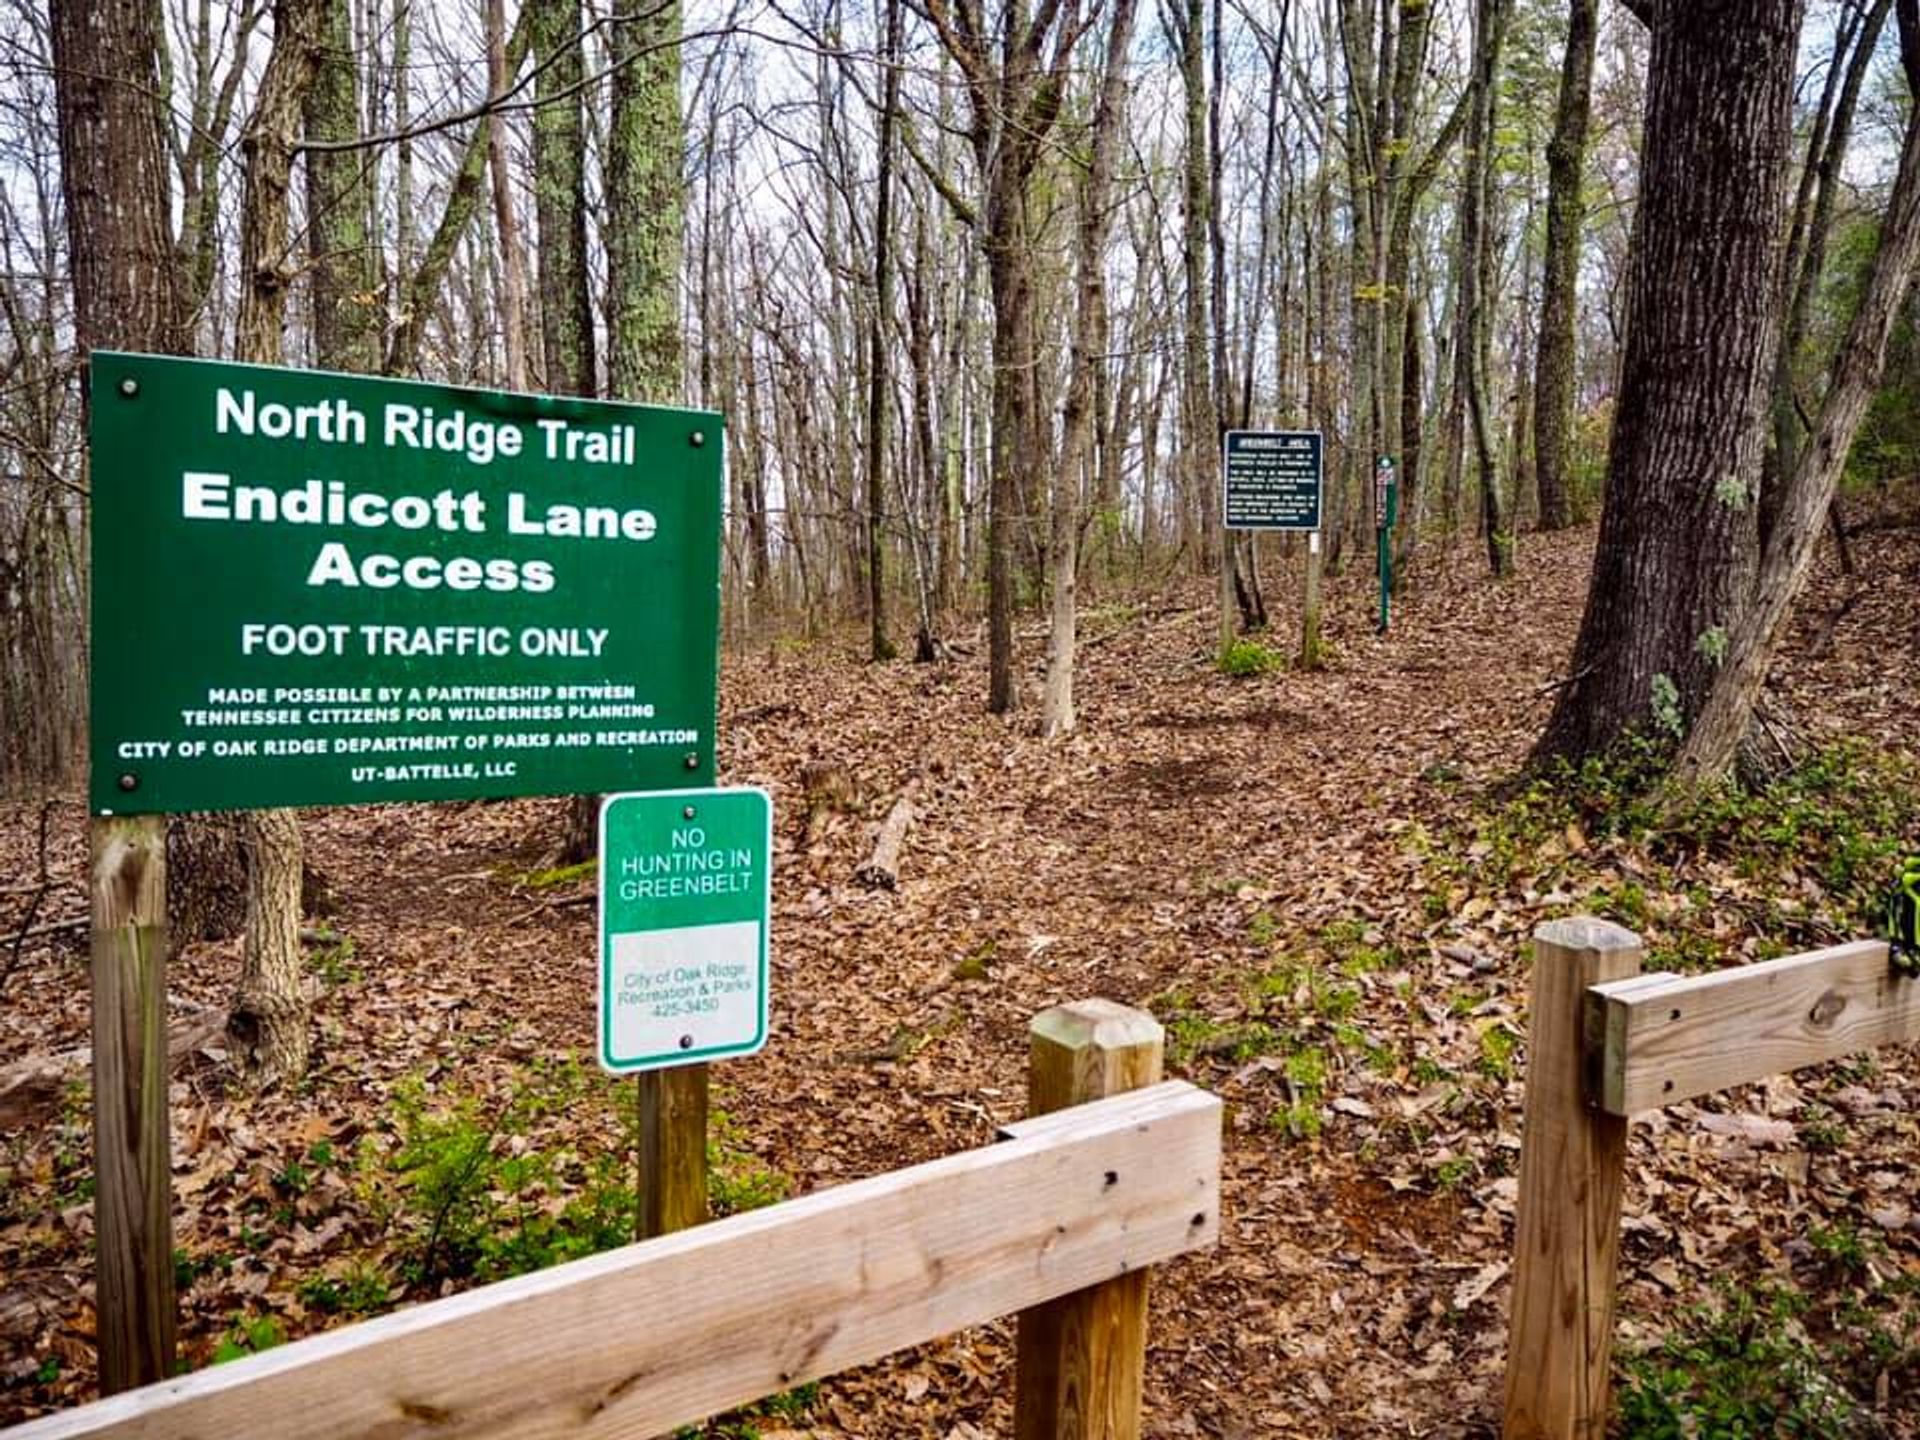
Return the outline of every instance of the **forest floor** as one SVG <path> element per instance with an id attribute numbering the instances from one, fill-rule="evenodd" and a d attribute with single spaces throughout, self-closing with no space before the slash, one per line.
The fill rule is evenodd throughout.
<path id="1" fill-rule="evenodd" d="M 1333 586 L 1328 669 L 1232 678 L 1218 672 L 1203 591 L 1102 598 L 1084 612 L 1079 733 L 1043 743 L 1032 715 L 986 716 L 983 649 L 949 663 L 866 665 L 847 639 L 763 645 L 727 657 L 722 680 L 721 782 L 765 785 L 775 802 L 773 1035 L 763 1054 L 716 1066 L 718 1199 L 747 1206 L 985 1143 L 1023 1108 L 1028 1019 L 1051 1004 L 1097 994 L 1152 1010 L 1169 1028 L 1169 1070 L 1217 1092 L 1227 1105 L 1222 1242 L 1156 1275 L 1146 1393 L 1150 1436 L 1486 1436 L 1497 1434 L 1522 1091 L 1529 933 L 1548 917 L 1600 912 L 1647 934 L 1656 965 L 1685 969 L 1779 954 L 1859 933 L 1895 830 L 1909 822 L 1920 707 L 1920 528 L 1860 533 L 1857 583 L 1823 568 L 1776 674 L 1824 757 L 1778 798 L 1701 813 L 1684 833 L 1649 833 L 1603 775 L 1553 790 L 1515 786 L 1579 623 L 1592 531 L 1523 542 L 1517 579 L 1492 583 L 1469 548 L 1423 560 L 1385 638 L 1374 636 L 1364 575 Z M 624 1090 L 592 1068 L 594 881 L 538 871 L 560 828 L 558 801 L 310 812 L 309 850 L 335 897 L 310 956 L 316 988 L 314 1073 L 297 1094 L 230 1095 L 212 1036 L 176 1072 L 172 1106 L 183 1351 L 194 1366 L 598 1245 L 625 1225 Z M 1920 1434 L 1920 1056 L 1898 1049 L 1663 1112 L 1633 1127 L 1621 1283 L 1622 1398 L 1637 1433 L 1656 1434 L 1682 1380 L 1662 1376 L 1662 1339 L 1696 1346 L 1684 1370 L 1718 1387 L 1700 1405 L 1779 1404 L 1781 1434 Z M 56 1111 L 5 1137 L 0 1153 L 0 1423 L 93 1394 L 87 1094 L 79 1071 Z M 1011 1321 L 970 1331 L 778 1399 L 712 1433 L 969 1439 L 1010 1433 Z M 0 1065 L 86 1043 L 83 932 L 0 952 Z M 232 940 L 189 947 L 172 970 L 176 1012 L 226 1003 L 239 960 Z M 84 814 L 76 799 L 51 812 L 52 918 L 84 913 Z M 917 811 L 896 891 L 866 889 L 854 876 L 892 799 L 911 785 Z M 34 881 L 39 804 L 0 809 L 0 896 Z M 809 837 L 803 766 L 839 765 L 852 789 Z M 1293 580 L 1268 580 L 1277 625 L 1295 625 Z M 1036 677 L 1043 639 L 1022 640 Z"/>

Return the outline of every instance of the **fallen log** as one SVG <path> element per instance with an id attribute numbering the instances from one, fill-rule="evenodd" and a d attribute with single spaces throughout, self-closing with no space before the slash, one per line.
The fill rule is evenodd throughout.
<path id="1" fill-rule="evenodd" d="M 65 1051 L 28 1057 L 0 1070 L 0 1129 L 8 1130 L 44 1123 L 59 1112 L 67 1085 L 83 1076 L 91 1065 L 91 1046 L 81 1046 Z M 226 1014 L 220 1007 L 202 1007 L 172 1022 L 168 1028 L 168 1052 L 170 1067 L 177 1067 L 189 1056 L 225 1034 Z"/>
<path id="2" fill-rule="evenodd" d="M 909 796 L 903 793 L 894 803 L 881 826 L 871 856 L 856 870 L 856 878 L 870 888 L 897 889 L 901 851 L 914 818 L 914 807 Z"/>

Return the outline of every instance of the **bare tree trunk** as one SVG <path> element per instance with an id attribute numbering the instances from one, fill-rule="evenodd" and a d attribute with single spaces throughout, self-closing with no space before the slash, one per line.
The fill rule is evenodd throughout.
<path id="1" fill-rule="evenodd" d="M 517 392 L 528 389 L 525 328 L 525 267 L 513 198 L 505 124 L 497 118 L 489 127 L 489 156 L 493 203 L 503 279 L 500 298 L 507 386 Z M 487 57 L 490 93 L 504 94 L 512 79 L 507 67 L 503 0 L 488 0 L 486 15 Z"/>
<path id="2" fill-rule="evenodd" d="M 593 317 L 587 261 L 587 213 L 582 115 L 579 0 L 529 0 L 530 40 L 536 71 L 533 123 L 533 172 L 537 250 L 536 257 L 545 387 L 565 394 L 588 396 L 594 392 L 596 378 Z"/>
<path id="3" fill-rule="evenodd" d="M 292 273 L 288 215 L 293 149 L 308 92 L 319 70 L 329 0 L 276 0 L 273 44 L 243 145 L 246 156 L 241 245 L 243 285 L 236 342 L 241 360 L 277 364 L 282 360 L 287 291 Z M 300 976 L 302 844 L 297 820 L 290 810 L 248 811 L 243 831 L 248 856 L 248 906 L 242 972 L 228 1020 L 242 1081 L 257 1088 L 296 1080 L 305 1073 L 308 1057 L 308 1000 Z"/>
<path id="4" fill-rule="evenodd" d="M 1049 658 L 1041 718 L 1042 734 L 1048 738 L 1071 732 L 1076 726 L 1074 691 L 1078 542 L 1083 465 L 1091 452 L 1096 373 L 1106 364 L 1107 320 L 1103 255 L 1110 226 L 1113 152 L 1126 115 L 1126 63 L 1134 19 L 1134 0 L 1113 0 L 1104 66 L 1089 139 L 1089 167 L 1078 201 L 1077 295 L 1062 450 L 1055 478 L 1049 557 L 1053 571 Z"/>
<path id="5" fill-rule="evenodd" d="M 901 0 L 887 0 L 883 69 L 874 242 L 874 290 L 870 336 L 865 533 L 868 589 L 869 655 L 874 662 L 892 660 L 897 653 L 886 631 L 883 463 L 888 389 L 890 382 L 889 352 L 886 340 L 886 324 L 890 308 L 893 255 L 891 228 L 894 173 L 894 137 L 900 89 Z"/>
<path id="6" fill-rule="evenodd" d="M 1597 32 L 1597 0 L 1569 0 L 1569 20 L 1553 134 L 1547 147 L 1548 183 L 1545 250 L 1534 390 L 1534 442 L 1540 502 L 1539 528 L 1550 532 L 1568 527 L 1573 521 L 1569 467 L 1569 443 L 1573 425 L 1577 360 L 1576 337 L 1578 272 L 1584 214 L 1582 195 Z"/>
<path id="7" fill-rule="evenodd" d="M 313 150 L 305 156 L 310 293 L 312 302 L 314 354 L 321 366 L 363 373 L 378 367 L 380 328 L 376 301 L 381 291 L 377 250 L 369 234 L 373 208 L 366 155 L 352 150 Z M 360 136 L 358 81 L 348 0 L 323 0 L 314 76 L 301 99 L 306 134 L 328 142 L 351 142 Z M 277 344 L 272 358 L 281 359 Z"/>
<path id="8" fill-rule="evenodd" d="M 1490 570 L 1498 578 L 1512 573 L 1514 540 L 1511 496 L 1503 489 L 1489 393 L 1490 343 L 1495 299 L 1493 289 L 1492 207 L 1494 198 L 1492 152 L 1496 134 L 1498 61 L 1510 9 L 1510 0 L 1476 0 L 1474 60 L 1467 134 L 1468 173 L 1464 189 L 1462 231 L 1462 277 L 1471 277 L 1470 287 L 1462 290 L 1457 362 L 1481 484 L 1482 516 Z"/>

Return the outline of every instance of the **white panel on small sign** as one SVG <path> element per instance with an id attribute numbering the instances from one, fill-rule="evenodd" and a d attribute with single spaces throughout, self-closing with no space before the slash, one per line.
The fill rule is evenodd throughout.
<path id="1" fill-rule="evenodd" d="M 757 1048 L 765 1039 L 760 976 L 762 923 L 750 920 L 618 934 L 609 937 L 612 967 L 607 1034 L 611 1062 L 626 1065 L 644 1057 L 698 1056 L 718 1050 L 738 1053 Z"/>

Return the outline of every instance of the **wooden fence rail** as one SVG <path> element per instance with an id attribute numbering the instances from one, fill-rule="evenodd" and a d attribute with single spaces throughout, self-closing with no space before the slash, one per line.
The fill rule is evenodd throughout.
<path id="1" fill-rule="evenodd" d="M 1159 1072 L 1159 1032 L 1151 1018 L 1091 1001 L 1036 1020 L 1035 1057 L 1053 1049 L 1071 1088 L 1124 1092 L 1006 1126 L 1001 1143 L 800 1198 L 371 1320 L 178 1379 L 126 1392 L 16 1428 L 8 1438 L 274 1436 L 276 1440 L 404 1440 L 408 1437 L 647 1437 L 949 1332 L 1111 1283 L 1218 1238 L 1221 1102 L 1181 1081 L 1123 1089 Z M 1121 1439 L 1138 1433 L 1138 1415 L 1076 1387 L 1076 1422 L 1050 1433 Z M 1040 1358 L 1055 1378 L 1075 1364 L 1071 1346 Z"/>
<path id="2" fill-rule="evenodd" d="M 1577 918 L 1545 925 L 1536 934 L 1525 1117 L 1517 1214 L 1504 1427 L 1505 1440 L 1600 1440 L 1606 1429 L 1616 1265 L 1628 1116 L 1878 1046 L 1920 1039 L 1920 983 L 1893 969 L 1885 942 L 1861 942 L 1702 975 L 1642 974 L 1640 937 L 1607 922 Z"/>

